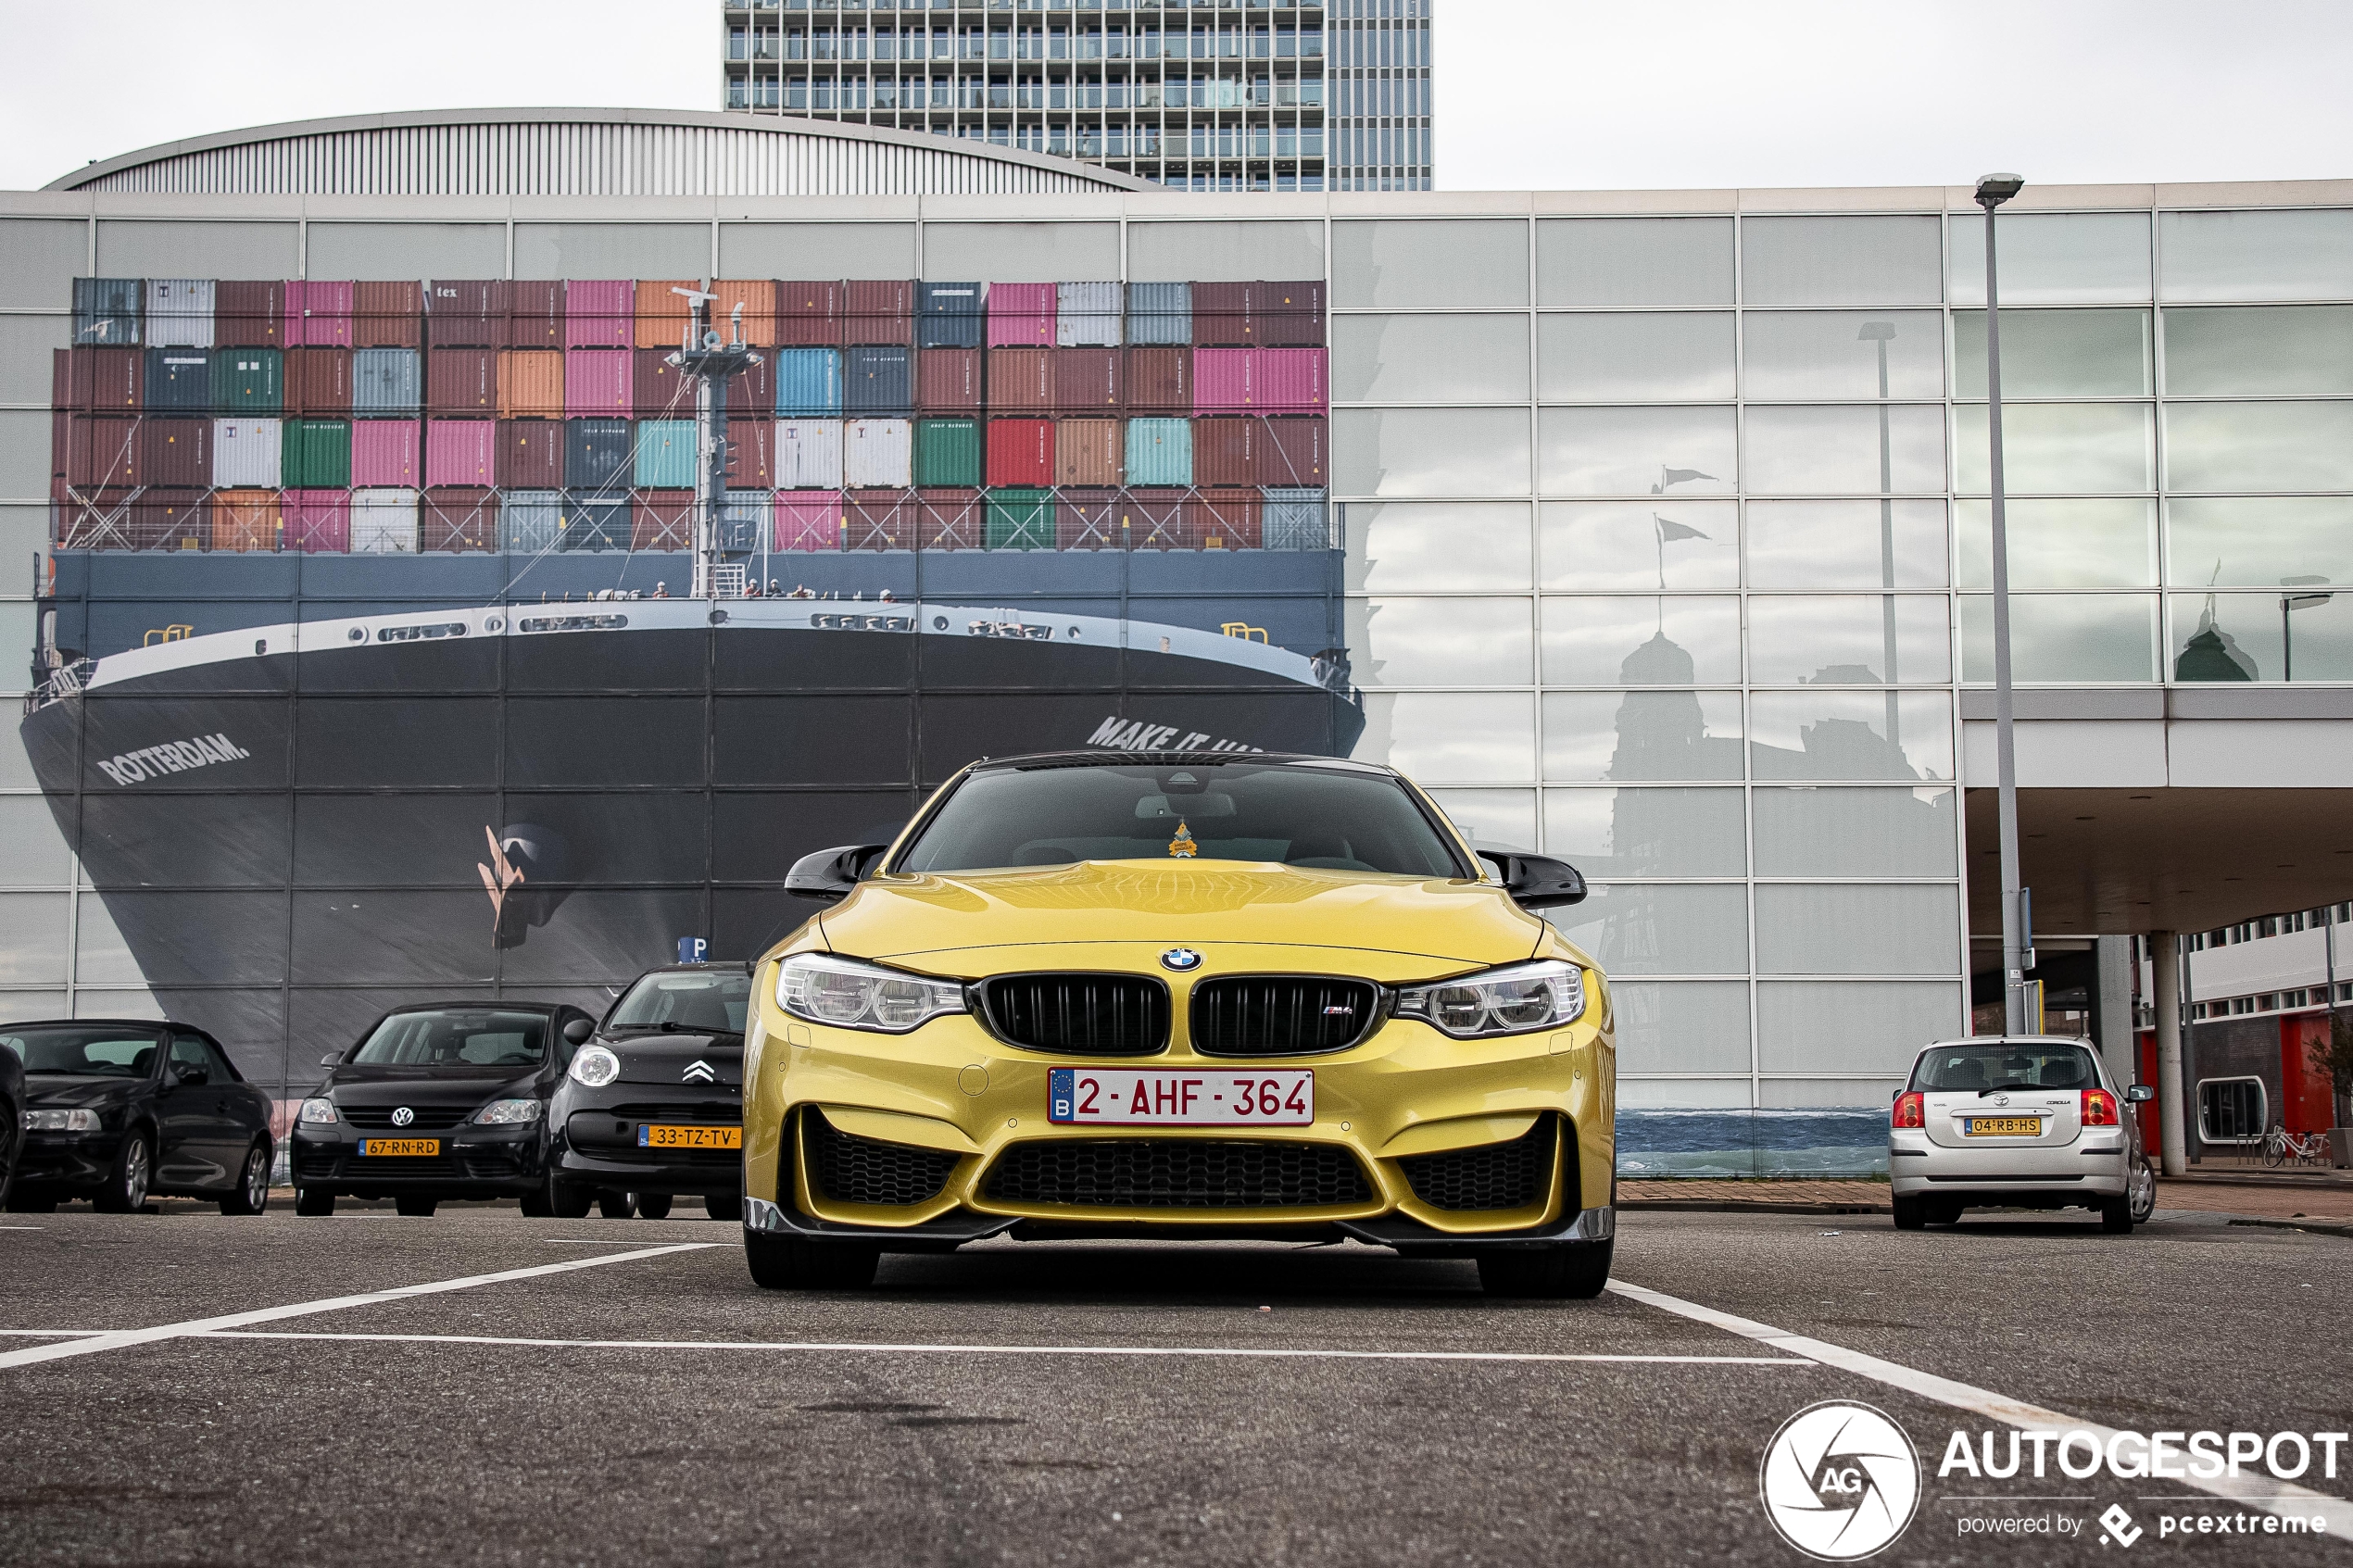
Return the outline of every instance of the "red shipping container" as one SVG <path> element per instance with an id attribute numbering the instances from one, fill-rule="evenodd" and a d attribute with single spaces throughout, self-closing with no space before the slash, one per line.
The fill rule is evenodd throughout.
<path id="1" fill-rule="evenodd" d="M 222 280 L 215 284 L 214 342 L 218 347 L 251 346 L 285 348 L 292 345 L 285 330 L 287 283 L 277 280 L 250 281 Z"/>
<path id="2" fill-rule="evenodd" d="M 1121 548 L 1123 544 L 1120 521 L 1123 509 L 1120 493 L 1114 490 L 1065 489 L 1058 495 L 1055 518 L 1057 548 L 1063 550 L 1095 550 Z"/>
<path id="3" fill-rule="evenodd" d="M 359 420 L 353 422 L 350 472 L 355 487 L 384 486 L 412 487 L 419 485 L 421 420 Z"/>
<path id="4" fill-rule="evenodd" d="M 1075 347 L 1051 349 L 1054 406 L 1059 413 L 1109 415 L 1118 412 L 1124 406 L 1122 352 L 1114 347 Z"/>
<path id="5" fill-rule="evenodd" d="M 985 507 L 980 490 L 942 487 L 916 491 L 916 536 L 920 549 L 979 549 L 985 547 Z"/>
<path id="6" fill-rule="evenodd" d="M 1201 348 L 1193 355 L 1194 410 L 1199 413 L 1245 413 L 1252 410 L 1257 351 L 1245 348 Z"/>
<path id="7" fill-rule="evenodd" d="M 212 423 L 208 419 L 149 418 L 140 420 L 140 483 L 156 486 L 185 486 L 203 490 L 211 484 L 211 445 Z"/>
<path id="8" fill-rule="evenodd" d="M 824 491 L 780 491 L 775 494 L 774 503 L 774 549 L 785 551 L 837 551 L 841 549 L 845 530 L 845 510 L 842 493 Z"/>
<path id="9" fill-rule="evenodd" d="M 84 490 L 113 486 L 135 486 L 146 483 L 146 466 L 142 420 L 130 417 L 92 416 L 72 418 L 66 433 L 65 474 L 71 484 Z"/>
<path id="10" fill-rule="evenodd" d="M 634 351 L 633 391 L 635 417 L 642 419 L 678 419 L 694 417 L 697 403 L 692 381 L 666 361 L 674 349 L 641 348 Z"/>
<path id="11" fill-rule="evenodd" d="M 987 405 L 993 410 L 1049 410 L 1054 407 L 1051 349 L 1033 347 L 996 348 L 987 354 Z"/>
<path id="12" fill-rule="evenodd" d="M 1287 416 L 1265 419 L 1257 433 L 1262 437 L 1256 456 L 1257 483 L 1281 487 L 1327 487 L 1328 468 L 1327 420 L 1320 416 Z"/>
<path id="13" fill-rule="evenodd" d="M 497 369 L 498 350 L 480 347 L 452 347 L 429 350 L 426 355 L 426 411 L 432 415 L 489 418 L 499 411 L 500 402 Z"/>
<path id="14" fill-rule="evenodd" d="M 1254 344 L 1269 347 L 1317 347 L 1326 345 L 1325 285 L 1320 279 L 1290 282 L 1262 282 L 1249 284 L 1250 325 Z"/>
<path id="15" fill-rule="evenodd" d="M 1123 445 L 1125 421 L 1117 419 L 1065 419 L 1058 421 L 1054 433 L 1056 484 L 1063 486 L 1117 486 L 1124 478 Z"/>
<path id="16" fill-rule="evenodd" d="M 1258 484 L 1263 420 L 1249 417 L 1221 416 L 1198 419 L 1194 422 L 1194 481 L 1198 486 Z"/>
<path id="17" fill-rule="evenodd" d="M 353 286 L 352 345 L 356 347 L 384 346 L 418 348 L 423 345 L 424 296 L 421 283 L 411 281 L 359 281 Z"/>
<path id="18" fill-rule="evenodd" d="M 1203 489 L 1188 505 L 1188 546 L 1201 549 L 1253 549 L 1262 547 L 1262 495 L 1253 489 Z"/>
<path id="19" fill-rule="evenodd" d="M 1126 490 L 1119 521 L 1124 547 L 1134 549 L 1172 549 L 1191 547 L 1187 491 L 1171 488 Z"/>
<path id="20" fill-rule="evenodd" d="M 138 349 L 82 347 L 53 351 L 52 408 L 78 412 L 135 412 L 143 407 L 144 352 Z"/>
<path id="21" fill-rule="evenodd" d="M 912 280 L 850 280 L 843 285 L 843 343 L 852 345 L 904 345 L 913 342 L 916 286 Z"/>
<path id="22" fill-rule="evenodd" d="M 51 492 L 53 500 L 62 497 L 64 486 L 70 483 L 69 477 L 72 465 L 72 444 L 78 416 L 62 409 L 53 409 L 51 415 L 51 457 L 49 471 L 52 480 Z"/>
<path id="23" fill-rule="evenodd" d="M 558 350 L 499 350 L 497 367 L 499 417 L 509 419 L 554 419 L 562 417 L 565 408 L 565 355 Z"/>
<path id="24" fill-rule="evenodd" d="M 498 508 L 496 494 L 485 487 L 427 488 L 420 512 L 418 546 L 421 551 L 447 552 L 489 552 L 497 549 Z"/>
<path id="25" fill-rule="evenodd" d="M 727 454 L 726 484 L 731 489 L 765 490 L 774 487 L 774 441 L 775 423 L 771 418 L 731 419 L 727 424 Z"/>
<path id="26" fill-rule="evenodd" d="M 203 489 L 144 489 L 129 507 L 122 530 L 132 549 L 208 550 L 211 541 L 209 497 Z"/>
<path id="27" fill-rule="evenodd" d="M 780 345 L 805 346 L 839 346 L 843 341 L 842 285 L 837 281 L 784 281 L 773 284 L 773 342 Z"/>
<path id="28" fill-rule="evenodd" d="M 1255 345 L 1251 320 L 1251 284 L 1246 282 L 1197 282 L 1191 286 L 1193 339 L 1194 346 L 1252 346 Z"/>
<path id="29" fill-rule="evenodd" d="M 985 342 L 988 346 L 1051 346 L 1054 344 L 1058 293 L 1053 283 L 997 283 L 988 285 Z"/>
<path id="30" fill-rule="evenodd" d="M 1193 349 L 1180 346 L 1136 346 L 1126 350 L 1124 390 L 1129 410 L 1140 414 L 1190 414 L 1193 410 Z"/>
<path id="31" fill-rule="evenodd" d="M 503 346 L 517 349 L 561 349 L 566 347 L 566 283 L 554 280 L 516 280 L 504 283 L 506 312 L 500 342 Z"/>
<path id="32" fill-rule="evenodd" d="M 632 388 L 633 355 L 629 350 L 584 348 L 568 350 L 565 355 L 565 413 L 567 417 L 633 417 L 635 408 Z"/>
<path id="33" fill-rule="evenodd" d="M 631 549 L 642 552 L 679 552 L 691 550 L 693 543 L 694 493 L 690 490 L 648 490 L 635 493 L 631 507 Z"/>
<path id="34" fill-rule="evenodd" d="M 917 369 L 917 402 L 920 412 L 962 412 L 976 410 L 982 406 L 981 351 L 975 349 L 936 348 L 919 350 Z"/>
<path id="35" fill-rule="evenodd" d="M 446 419 L 427 421 L 425 432 L 425 482 L 428 486 L 490 487 L 497 483 L 497 426 L 494 420 Z"/>
<path id="36" fill-rule="evenodd" d="M 1323 413 L 1327 408 L 1327 351 L 1320 346 L 1254 349 L 1250 388 L 1254 411 L 1265 413 Z"/>
<path id="37" fill-rule="evenodd" d="M 323 347 L 292 349 L 285 354 L 284 405 L 287 415 L 346 416 L 351 409 L 353 392 L 353 350 Z"/>
<path id="38" fill-rule="evenodd" d="M 321 346 L 352 347 L 354 284 L 351 281 L 291 281 L 284 285 L 285 319 L 284 340 L 287 346 Z"/>
<path id="39" fill-rule="evenodd" d="M 985 466 L 985 481 L 988 487 L 1045 487 L 1053 484 L 1053 425 L 1049 420 L 993 419 L 987 422 Z"/>
<path id="40" fill-rule="evenodd" d="M 710 320 L 724 340 L 732 338 L 736 308 L 740 306 L 743 341 L 761 348 L 775 345 L 774 312 L 775 283 L 769 280 L 718 280 L 710 286 L 716 297 L 711 306 Z"/>
<path id="41" fill-rule="evenodd" d="M 686 297 L 672 291 L 678 289 L 699 291 L 700 280 L 637 280 L 634 288 L 635 336 L 632 344 L 637 348 L 679 348 L 693 307 Z"/>
<path id="42" fill-rule="evenodd" d="M 516 420 L 497 421 L 496 481 L 498 487 L 515 489 L 560 489 L 563 483 L 564 428 L 559 420 Z"/>
<path id="43" fill-rule="evenodd" d="M 307 553 L 347 553 L 349 546 L 349 491 L 345 489 L 294 489 L 283 492 L 284 549 Z"/>
<path id="44" fill-rule="evenodd" d="M 501 347 L 505 345 L 509 286 L 501 280 L 435 280 L 429 282 L 424 288 L 425 340 L 433 347 Z"/>
<path id="45" fill-rule="evenodd" d="M 845 495 L 843 548 L 854 550 L 910 550 L 914 549 L 921 511 L 914 493 L 900 490 L 852 490 Z"/>
<path id="46" fill-rule="evenodd" d="M 563 345 L 564 348 L 627 348 L 635 346 L 635 285 L 629 281 L 571 280 L 564 283 Z"/>

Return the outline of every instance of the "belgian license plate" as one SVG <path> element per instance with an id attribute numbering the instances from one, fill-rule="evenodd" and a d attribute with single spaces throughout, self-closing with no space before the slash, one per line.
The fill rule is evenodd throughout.
<path id="1" fill-rule="evenodd" d="M 2032 1136 L 2040 1135 L 2042 1128 L 2041 1119 L 2032 1116 L 2008 1116 L 2005 1117 L 1974 1117 L 1965 1119 L 1964 1129 L 1967 1136 L 2020 1135 Z"/>
<path id="2" fill-rule="evenodd" d="M 718 1126 L 641 1124 L 637 1130 L 637 1147 L 656 1148 L 672 1148 L 697 1149 L 738 1149 L 741 1144 L 741 1126 Z"/>
<path id="3" fill-rule="evenodd" d="M 1315 1121 L 1313 1073 L 1305 1069 L 1249 1073 L 1179 1073 L 1084 1068 L 1050 1070 L 1049 1121 L 1062 1124 L 1306 1126 Z"/>
<path id="4" fill-rule="evenodd" d="M 441 1151 L 440 1140 L 435 1138 L 364 1138 L 359 1141 L 359 1150 L 361 1156 L 423 1157 L 438 1156 Z"/>

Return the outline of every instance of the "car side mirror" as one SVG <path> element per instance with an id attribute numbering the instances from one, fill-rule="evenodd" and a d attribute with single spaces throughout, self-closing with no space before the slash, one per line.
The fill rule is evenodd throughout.
<path id="1" fill-rule="evenodd" d="M 322 1067 L 332 1069 L 340 1065 L 343 1058 L 341 1053 L 328 1053 L 321 1058 L 319 1065 Z"/>
<path id="2" fill-rule="evenodd" d="M 847 897 L 874 867 L 887 849 L 888 845 L 846 846 L 819 851 L 798 859 L 783 884 L 785 892 L 835 902 Z"/>
<path id="3" fill-rule="evenodd" d="M 208 1070 L 203 1066 L 192 1063 L 184 1063 L 175 1066 L 175 1075 L 178 1083 L 184 1085 L 198 1086 L 208 1084 L 209 1079 Z"/>
<path id="4" fill-rule="evenodd" d="M 567 1022 L 562 1029 L 562 1037 L 571 1044 L 576 1047 L 587 1041 L 595 1032 L 595 1024 L 585 1018 L 575 1018 Z"/>
<path id="5" fill-rule="evenodd" d="M 2157 1097 L 2156 1085 L 2145 1084 L 2133 1084 L 2125 1090 L 2125 1098 L 2128 1103 L 2145 1103 L 2154 1100 Z"/>
<path id="6" fill-rule="evenodd" d="M 1509 896 L 1524 909 L 1540 909 L 1575 904 L 1587 897 L 1587 888 L 1580 872 L 1566 862 L 1545 856 L 1478 851 L 1479 857 L 1494 865 Z"/>

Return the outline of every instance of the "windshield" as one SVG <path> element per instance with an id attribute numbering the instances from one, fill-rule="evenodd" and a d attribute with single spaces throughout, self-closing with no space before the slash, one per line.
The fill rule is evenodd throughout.
<path id="1" fill-rule="evenodd" d="M 940 808 L 894 869 L 900 872 L 932 872 L 1066 864 L 1089 859 L 1237 860 L 1449 879 L 1466 875 L 1436 828 L 1398 781 L 1385 775 L 1284 764 L 1215 763 L 1168 767 L 1117 765 L 988 770 L 970 774 Z"/>
<path id="2" fill-rule="evenodd" d="M 531 1067 L 543 1060 L 548 1022 L 544 1015 L 519 1011 L 434 1010 L 395 1013 L 385 1019 L 346 1061 L 364 1065 Z"/>
<path id="3" fill-rule="evenodd" d="M 1917 1063 L 1909 1087 L 1917 1090 L 1966 1092 L 2006 1088 L 2080 1089 L 2098 1086 L 2099 1082 L 2089 1050 L 2065 1042 L 2012 1042 L 1938 1046 L 1926 1052 Z"/>
<path id="4" fill-rule="evenodd" d="M 0 1035 L 0 1042 L 20 1058 L 25 1072 L 102 1075 L 143 1079 L 151 1073 L 158 1041 L 156 1032 L 130 1031 L 120 1026 L 69 1026 L 17 1030 Z"/>
<path id="5" fill-rule="evenodd" d="M 641 977 L 612 1009 L 605 1025 L 607 1029 L 660 1029 L 671 1024 L 682 1030 L 742 1034 L 749 1009 L 751 983 L 748 972 L 657 972 Z"/>

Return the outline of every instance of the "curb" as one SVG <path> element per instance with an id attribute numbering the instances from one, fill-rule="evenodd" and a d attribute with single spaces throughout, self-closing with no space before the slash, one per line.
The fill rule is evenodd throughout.
<path id="1" fill-rule="evenodd" d="M 1620 1199 L 1616 1207 L 1625 1210 L 1661 1210 L 1696 1212 L 1751 1212 L 1848 1215 L 1890 1214 L 1889 1206 L 1823 1201 L 1812 1203 L 1718 1199 Z"/>
<path id="2" fill-rule="evenodd" d="M 2233 1171 L 2210 1173 L 2195 1172 L 2176 1177 L 2159 1176 L 2160 1184 L 2218 1185 L 2268 1187 L 2275 1189 L 2321 1188 L 2324 1189 L 2353 1188 L 2353 1174 L 2324 1171 L 2306 1173 L 2263 1173 Z"/>
<path id="3" fill-rule="evenodd" d="M 2226 1223 L 2233 1226 L 2267 1228 L 2327 1235 L 2353 1239 L 2353 1223 L 2321 1220 L 2275 1219 L 2234 1217 Z"/>

